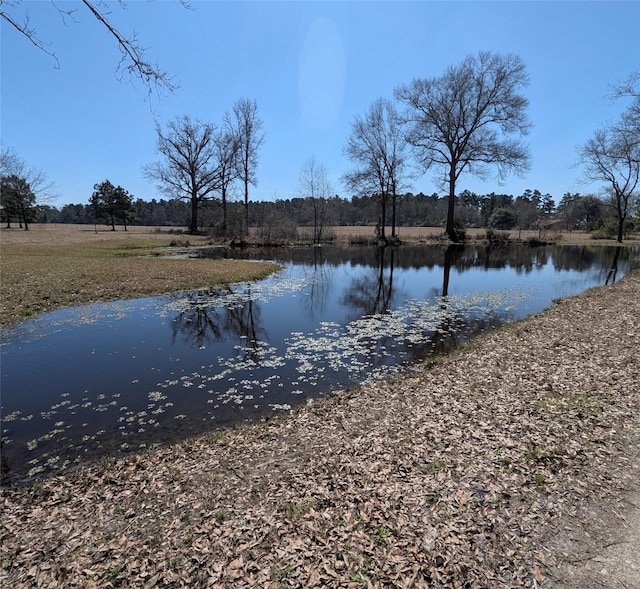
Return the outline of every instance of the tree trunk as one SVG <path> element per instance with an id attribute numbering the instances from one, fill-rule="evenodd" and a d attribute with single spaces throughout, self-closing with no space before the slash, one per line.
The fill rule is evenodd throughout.
<path id="1" fill-rule="evenodd" d="M 193 235 L 198 233 L 197 216 L 198 218 L 198 200 L 196 195 L 192 193 L 191 200 L 191 221 L 190 226 L 189 233 Z"/>
<path id="2" fill-rule="evenodd" d="M 249 212 L 248 189 L 248 182 L 246 179 L 244 183 L 245 187 L 244 196 L 245 218 L 245 228 L 247 237 L 249 233 Z"/>
<path id="3" fill-rule="evenodd" d="M 22 228 L 22 221 L 24 221 L 24 230 L 27 231 L 29 230 L 26 211 L 24 206 L 21 206 L 21 210 L 19 214 L 20 222 L 20 228 Z"/>
<path id="4" fill-rule="evenodd" d="M 396 211 L 397 197 L 395 191 L 395 187 L 393 188 L 392 199 L 392 238 L 396 238 Z"/>
<path id="5" fill-rule="evenodd" d="M 455 201 L 455 184 L 456 180 L 455 175 L 455 169 L 452 163 L 449 174 L 449 193 L 448 204 L 447 219 L 445 233 L 452 241 L 457 241 L 457 236 L 455 232 L 454 223 Z"/>
<path id="6" fill-rule="evenodd" d="M 227 233 L 227 203 L 226 188 L 223 186 L 221 190 L 221 196 L 223 213 L 222 226 L 222 235 L 226 237 Z"/>
<path id="7" fill-rule="evenodd" d="M 618 221 L 618 225 L 617 240 L 619 243 L 623 243 L 624 223 L 626 218 L 626 214 L 622 210 L 621 203 L 622 197 L 618 195 L 617 199 L 618 201 L 617 205 Z"/>
<path id="8" fill-rule="evenodd" d="M 381 219 L 380 238 L 386 243 L 386 236 L 385 232 L 386 222 L 386 207 L 387 205 L 386 200 L 386 196 L 381 196 Z"/>
<path id="9" fill-rule="evenodd" d="M 313 242 L 314 245 L 319 244 L 320 240 L 318 230 L 318 205 L 315 199 L 312 197 L 313 210 L 314 216 Z"/>

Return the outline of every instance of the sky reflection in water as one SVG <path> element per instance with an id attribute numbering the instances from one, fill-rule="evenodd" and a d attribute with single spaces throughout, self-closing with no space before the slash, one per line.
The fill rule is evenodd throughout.
<path id="1" fill-rule="evenodd" d="M 369 248 L 263 251 L 258 255 L 282 262 L 284 272 L 261 282 L 207 292 L 192 292 L 60 310 L 21 324 L 6 334 L 1 348 L 2 392 L 2 464 L 6 482 L 63 470 L 84 459 L 140 449 L 218 427 L 284 411 L 324 393 L 388 375 L 434 353 L 447 352 L 480 333 L 548 307 L 555 300 L 606 282 L 616 248 L 516 248 L 493 250 L 479 247 L 451 248 L 403 246 L 384 250 Z M 639 262 L 640 250 L 619 250 L 617 279 Z"/>

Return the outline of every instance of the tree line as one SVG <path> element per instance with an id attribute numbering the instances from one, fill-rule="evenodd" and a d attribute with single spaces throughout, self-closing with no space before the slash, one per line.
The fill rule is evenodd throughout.
<path id="1" fill-rule="evenodd" d="M 615 202 L 589 194 L 565 193 L 556 205 L 553 197 L 536 189 L 527 189 L 519 196 L 495 193 L 479 195 L 466 190 L 455 197 L 459 227 L 496 229 L 501 230 L 536 229 L 554 220 L 558 228 L 569 230 L 599 231 L 603 237 L 617 237 Z M 323 199 L 322 204 L 326 225 L 320 235 L 318 223 L 318 197 L 311 196 L 255 202 L 250 201 L 249 226 L 258 229 L 260 235 L 268 241 L 299 238 L 299 228 L 308 228 L 309 238 L 315 243 L 328 237 L 327 226 L 379 226 L 379 197 L 375 195 L 346 198 L 334 195 Z M 190 203 L 175 199 L 135 199 L 126 191 L 106 180 L 96 185 L 88 204 L 68 204 L 58 208 L 47 205 L 39 206 L 34 221 L 43 223 L 100 224 L 126 229 L 127 225 L 169 227 L 188 231 L 191 223 Z M 445 227 L 448 210 L 448 195 L 405 192 L 397 197 L 397 227 L 423 226 L 428 227 Z M 230 201 L 227 207 L 227 226 L 225 231 L 220 223 L 220 204 L 212 203 L 201 211 L 198 231 L 220 236 L 239 236 L 246 225 L 244 202 Z M 640 200 L 631 216 L 626 222 L 625 233 L 640 229 Z M 105 193 L 109 199 L 105 204 L 99 203 Z"/>

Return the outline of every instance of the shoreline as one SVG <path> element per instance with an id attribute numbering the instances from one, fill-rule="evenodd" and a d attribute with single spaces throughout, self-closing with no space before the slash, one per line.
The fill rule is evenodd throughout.
<path id="1" fill-rule="evenodd" d="M 596 588 L 604 545 L 640 510 L 627 503 L 640 466 L 640 272 L 634 271 L 612 286 L 598 287 L 562 301 L 550 309 L 475 340 L 463 348 L 396 380 L 337 393 L 282 419 L 202 436 L 142 454 L 107 461 L 21 489 L 3 488 L 0 580 L 12 586 L 160 586 L 363 587 L 374 586 L 452 587 L 459 586 Z M 607 583 L 630 567 L 608 567 Z"/>

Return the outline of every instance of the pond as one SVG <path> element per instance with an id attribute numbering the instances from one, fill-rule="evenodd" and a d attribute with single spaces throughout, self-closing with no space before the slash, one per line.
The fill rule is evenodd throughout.
<path id="1" fill-rule="evenodd" d="M 2 399 L 2 482 L 17 483 L 67 469 L 85 460 L 135 451 L 237 423 L 272 417 L 330 392 L 409 370 L 416 361 L 452 350 L 477 335 L 550 306 L 556 300 L 619 279 L 633 266 L 640 266 L 640 248 L 572 247 L 404 246 L 397 248 L 320 248 L 249 251 L 209 250 L 200 254 L 205 265 L 207 256 L 273 259 L 283 266 L 282 272 L 263 281 L 216 290 L 176 293 L 162 296 L 78 307 L 52 312 L 6 330 L 0 350 Z"/>

